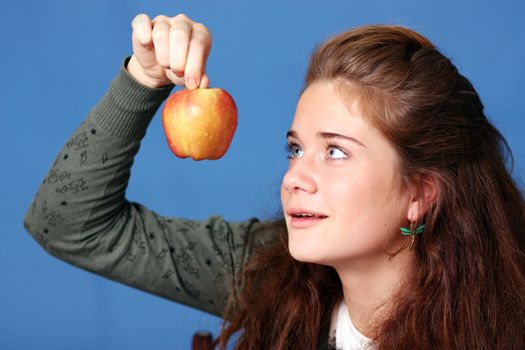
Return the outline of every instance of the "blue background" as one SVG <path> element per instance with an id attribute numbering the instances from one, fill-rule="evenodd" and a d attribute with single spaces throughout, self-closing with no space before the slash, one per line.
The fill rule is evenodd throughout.
<path id="1" fill-rule="evenodd" d="M 485 103 L 488 116 L 508 139 L 516 160 L 514 176 L 522 182 L 525 177 L 525 7 L 523 1 L 304 1 L 104 1 L 4 1 L 0 2 L 0 76 L 1 222 L 3 226 L 0 247 L 0 349 L 189 349 L 191 336 L 195 330 L 203 328 L 216 332 L 220 324 L 217 318 L 116 283 L 73 267 L 48 255 L 23 229 L 22 219 L 38 187 L 63 144 L 103 94 L 126 56 L 131 54 L 131 19 L 138 13 L 175 15 L 181 12 L 206 25 L 213 34 L 213 46 L 207 69 L 212 85 L 225 88 L 235 97 L 239 110 L 239 125 L 229 152 L 219 161 L 196 162 L 177 159 L 168 150 L 158 114 L 152 123 L 133 168 L 127 198 L 142 203 L 162 214 L 202 219 L 218 213 L 230 220 L 245 219 L 251 216 L 270 217 L 279 207 L 279 184 L 287 163 L 284 150 L 285 134 L 291 123 L 308 58 L 314 45 L 331 35 L 357 25 L 383 23 L 406 25 L 429 37 L 473 83 Z"/>

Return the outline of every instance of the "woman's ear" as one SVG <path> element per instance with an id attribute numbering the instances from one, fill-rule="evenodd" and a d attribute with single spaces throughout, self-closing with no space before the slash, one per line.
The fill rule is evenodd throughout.
<path id="1" fill-rule="evenodd" d="M 416 221 L 422 219 L 423 217 L 435 203 L 437 198 L 437 182 L 434 176 L 430 174 L 421 174 L 415 179 L 412 194 L 410 198 L 407 215 L 408 221 Z"/>

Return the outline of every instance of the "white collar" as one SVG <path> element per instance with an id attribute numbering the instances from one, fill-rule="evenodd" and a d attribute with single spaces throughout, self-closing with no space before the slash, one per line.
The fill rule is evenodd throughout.
<path id="1" fill-rule="evenodd" d="M 340 301 L 339 305 L 335 307 L 332 313 L 332 317 L 330 329 L 330 345 L 338 350 L 357 350 L 370 349 L 372 344 L 372 340 L 359 332 L 352 322 L 344 299 Z"/>

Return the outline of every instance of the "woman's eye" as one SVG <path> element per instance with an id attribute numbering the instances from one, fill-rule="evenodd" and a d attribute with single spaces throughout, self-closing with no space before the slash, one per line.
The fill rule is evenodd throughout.
<path id="1" fill-rule="evenodd" d="M 327 158 L 335 160 L 344 159 L 348 157 L 347 153 L 343 149 L 338 146 L 334 145 L 327 145 Z M 285 151 L 286 149 L 288 159 L 294 159 L 302 156 L 304 152 L 298 144 L 294 143 L 287 143 L 285 146 Z"/>
<path id="2" fill-rule="evenodd" d="M 287 158 L 290 159 L 296 158 L 302 156 L 303 151 L 302 150 L 299 145 L 298 145 L 294 143 L 288 143 L 285 147 L 286 151 L 288 155 Z"/>
<path id="3" fill-rule="evenodd" d="M 343 159 L 347 157 L 347 154 L 339 148 L 335 146 L 330 146 L 328 149 L 328 154 L 329 158 L 334 159 Z"/>

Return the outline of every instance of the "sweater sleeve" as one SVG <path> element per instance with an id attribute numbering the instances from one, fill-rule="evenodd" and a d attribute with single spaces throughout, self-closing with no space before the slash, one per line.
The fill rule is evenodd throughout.
<path id="1" fill-rule="evenodd" d="M 162 102 L 169 94 L 173 86 L 153 89 L 144 86 L 133 79 L 126 69 L 129 56 L 123 63 L 118 74 L 101 100 L 64 145 L 40 187 L 24 218 L 24 227 L 44 249 L 54 256 L 78 267 L 128 285 L 215 315 L 221 314 L 232 288 L 233 278 L 250 254 L 249 232 L 260 222 L 255 218 L 237 222 L 227 222 L 220 216 L 213 216 L 203 221 L 161 216 L 138 203 L 128 201 L 124 196 L 132 164 L 148 125 Z"/>

